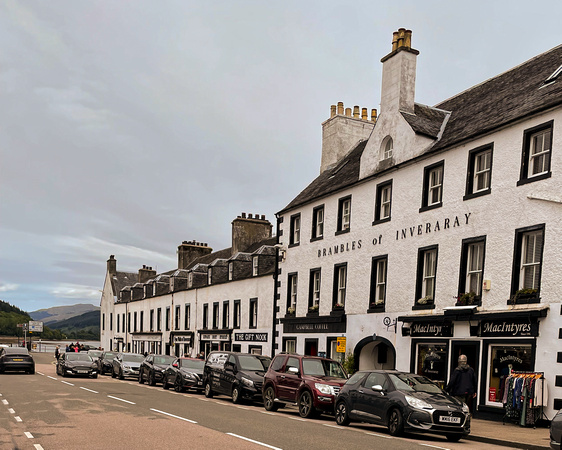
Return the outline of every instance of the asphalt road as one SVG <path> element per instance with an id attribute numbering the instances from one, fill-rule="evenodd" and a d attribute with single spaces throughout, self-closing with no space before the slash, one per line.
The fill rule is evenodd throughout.
<path id="1" fill-rule="evenodd" d="M 133 380 L 120 380 L 101 375 L 98 379 L 76 378 L 63 378 L 56 375 L 53 356 L 49 354 L 35 354 L 36 375 L 16 374 L 0 374 L 0 449 L 33 449 L 37 450 L 151 448 L 205 449 L 209 448 L 248 449 L 323 449 L 340 448 L 367 449 L 392 447 L 393 450 L 408 449 L 481 449 L 483 444 L 464 440 L 453 444 L 438 436 L 422 435 L 392 438 L 384 428 L 358 423 L 349 427 L 339 427 L 331 417 L 323 416 L 319 419 L 301 419 L 295 407 L 284 408 L 274 413 L 265 411 L 262 405 L 234 405 L 229 398 L 220 396 L 208 400 L 203 395 L 163 390 L 161 386 L 151 387 Z"/>

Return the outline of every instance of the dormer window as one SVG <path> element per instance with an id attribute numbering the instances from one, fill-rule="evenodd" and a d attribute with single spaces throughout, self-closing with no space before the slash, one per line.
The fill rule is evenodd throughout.
<path id="1" fill-rule="evenodd" d="M 233 279 L 233 262 L 230 262 L 228 266 L 228 277 L 229 281 L 232 281 Z"/>
<path id="2" fill-rule="evenodd" d="M 208 285 L 212 284 L 212 268 L 208 268 Z"/>
<path id="3" fill-rule="evenodd" d="M 253 256 L 252 261 L 252 274 L 253 276 L 257 276 L 258 274 L 258 265 L 259 263 L 258 256 Z"/>
<path id="4" fill-rule="evenodd" d="M 381 147 L 381 160 L 385 160 L 391 158 L 393 155 L 393 141 L 391 137 L 387 136 L 383 141 Z"/>
<path id="5" fill-rule="evenodd" d="M 188 276 L 188 281 L 189 287 L 192 287 L 193 285 L 193 274 L 191 271 Z"/>

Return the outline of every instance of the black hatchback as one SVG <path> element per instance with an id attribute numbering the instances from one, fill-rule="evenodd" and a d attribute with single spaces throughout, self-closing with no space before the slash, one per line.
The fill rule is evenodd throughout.
<path id="1" fill-rule="evenodd" d="M 336 422 L 340 425 L 347 425 L 352 421 L 364 422 L 387 426 L 391 435 L 400 435 L 405 431 L 427 432 L 444 435 L 449 441 L 457 441 L 470 433 L 470 414 L 467 405 L 450 396 L 428 378 L 414 374 L 396 371 L 361 371 L 354 374 L 342 388 L 336 400 L 335 408 Z"/>
<path id="2" fill-rule="evenodd" d="M 0 350 L 0 373 L 4 373 L 6 371 L 23 371 L 31 374 L 35 374 L 35 364 L 33 359 L 26 348 L 18 347 L 2 347 Z"/>

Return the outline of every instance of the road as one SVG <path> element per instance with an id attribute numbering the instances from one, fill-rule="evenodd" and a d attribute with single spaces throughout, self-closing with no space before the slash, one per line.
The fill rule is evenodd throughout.
<path id="1" fill-rule="evenodd" d="M 202 395 L 163 390 L 161 386 L 151 387 L 133 380 L 120 380 L 101 375 L 98 379 L 64 378 L 56 375 L 53 357 L 49 354 L 34 354 L 36 365 L 36 375 L 16 374 L 0 374 L 0 449 L 64 450 L 68 449 L 167 448 L 196 449 L 208 448 L 251 449 L 304 449 L 309 450 L 335 448 L 369 449 L 391 447 L 395 450 L 408 449 L 481 449 L 483 444 L 466 440 L 451 444 L 440 436 L 421 435 L 393 438 L 384 428 L 362 424 L 339 428 L 331 417 L 323 416 L 319 419 L 301 419 L 295 407 L 287 407 L 274 413 L 265 411 L 262 405 L 234 405 L 229 398 L 219 396 L 209 400 Z M 485 445 L 491 449 L 495 446 Z"/>

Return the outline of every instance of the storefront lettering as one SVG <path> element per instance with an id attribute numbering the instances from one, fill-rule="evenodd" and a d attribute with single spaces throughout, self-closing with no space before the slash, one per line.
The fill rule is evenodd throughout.
<path id="1" fill-rule="evenodd" d="M 502 363 L 508 361 L 513 361 L 518 363 L 521 364 L 523 363 L 523 360 L 520 358 L 516 356 L 512 355 L 509 355 L 505 356 L 501 356 L 500 359 L 500 363 Z"/>
<path id="2" fill-rule="evenodd" d="M 428 324 L 414 324 L 412 327 L 412 331 L 413 335 L 424 335 L 426 336 L 431 335 L 438 336 L 442 335 L 442 331 L 443 327 L 442 325 Z"/>
<path id="3" fill-rule="evenodd" d="M 461 226 L 461 221 L 457 215 L 454 219 L 446 218 L 441 223 L 438 219 L 435 223 L 428 222 L 424 224 L 420 224 L 401 229 L 402 230 L 396 230 L 396 240 L 404 239 L 418 235 L 426 234 L 438 231 Z M 471 213 L 464 213 L 464 224 L 468 225 Z"/>
<path id="4" fill-rule="evenodd" d="M 234 338 L 235 341 L 242 341 L 263 342 L 267 342 L 268 333 L 235 333 Z"/>
<path id="5" fill-rule="evenodd" d="M 294 328 L 298 331 L 323 331 L 328 330 L 328 324 L 326 323 L 307 323 L 303 324 L 296 324 Z"/>
<path id="6" fill-rule="evenodd" d="M 322 257 L 334 255 L 350 251 L 353 251 L 357 249 L 360 249 L 362 245 L 362 240 L 353 241 L 342 244 L 335 245 L 327 248 L 323 248 L 318 250 L 318 258 Z"/>
<path id="7" fill-rule="evenodd" d="M 531 331 L 531 323 L 525 323 L 487 322 L 483 322 L 483 334 L 509 334 L 513 336 L 529 334 Z"/>

